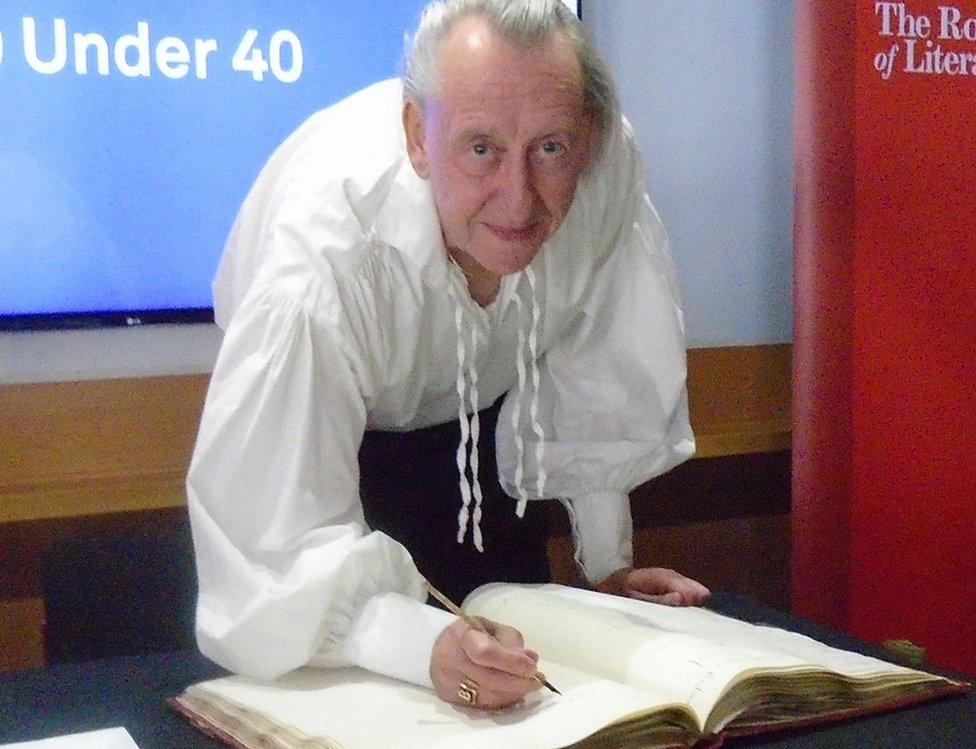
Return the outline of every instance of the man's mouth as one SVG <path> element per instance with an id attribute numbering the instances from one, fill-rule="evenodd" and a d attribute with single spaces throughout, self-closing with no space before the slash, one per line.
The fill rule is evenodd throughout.
<path id="1" fill-rule="evenodd" d="M 510 227 L 491 224 L 485 224 L 485 226 L 490 232 L 503 241 L 517 243 L 530 241 L 536 236 L 539 230 L 539 223 L 533 223 L 520 227 Z"/>

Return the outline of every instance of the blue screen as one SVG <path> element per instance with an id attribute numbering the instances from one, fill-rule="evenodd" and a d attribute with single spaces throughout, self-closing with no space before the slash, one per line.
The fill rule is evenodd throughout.
<path id="1" fill-rule="evenodd" d="M 222 1 L 128 0 L 124 2 L 3 0 L 0 13 L 0 316 L 115 310 L 157 310 L 211 307 L 210 285 L 227 232 L 254 178 L 275 147 L 310 114 L 373 82 L 397 75 L 406 32 L 414 28 L 425 0 Z"/>

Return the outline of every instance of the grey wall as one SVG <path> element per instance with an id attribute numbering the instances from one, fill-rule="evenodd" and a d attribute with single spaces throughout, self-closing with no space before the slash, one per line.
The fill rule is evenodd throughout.
<path id="1" fill-rule="evenodd" d="M 583 20 L 618 80 L 625 114 L 630 118 L 642 148 L 651 197 L 666 224 L 676 258 L 684 296 L 689 344 L 696 347 L 788 342 L 791 338 L 793 23 L 793 0 L 582 0 Z"/>
<path id="2" fill-rule="evenodd" d="M 216 325 L 192 324 L 188 325 L 149 325 L 137 328 L 17 333 L 0 333 L 0 384 L 35 382 L 50 382 L 203 373 L 212 370 L 223 334 Z"/>

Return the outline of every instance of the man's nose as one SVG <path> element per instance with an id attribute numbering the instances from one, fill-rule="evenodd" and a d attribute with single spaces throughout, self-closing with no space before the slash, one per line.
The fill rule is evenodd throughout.
<path id="1" fill-rule="evenodd" d="M 514 226 L 519 226 L 530 219 L 534 211 L 537 195 L 534 185 L 532 168 L 528 157 L 524 155 L 518 156 L 513 156 L 505 160 L 498 174 L 498 195 Z"/>

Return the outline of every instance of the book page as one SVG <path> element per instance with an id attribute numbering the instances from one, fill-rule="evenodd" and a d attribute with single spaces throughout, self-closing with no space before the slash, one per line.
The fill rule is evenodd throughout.
<path id="1" fill-rule="evenodd" d="M 913 677 L 917 672 L 860 655 L 837 650 L 800 635 L 768 627 L 759 627 L 696 607 L 670 607 L 555 585 L 527 586 L 496 584 L 477 589 L 465 602 L 466 610 L 514 626 L 522 632 L 527 644 L 547 659 L 570 664 L 599 676 L 664 694 L 693 708 L 702 726 L 725 691 L 743 676 L 761 671 L 802 673 L 817 669 L 835 670 L 842 674 L 865 677 L 883 673 Z"/>
<path id="2" fill-rule="evenodd" d="M 882 674 L 895 675 L 900 674 L 910 678 L 932 675 L 858 653 L 832 647 L 807 636 L 768 625 L 750 623 L 698 607 L 669 607 L 617 596 L 608 596 L 590 591 L 554 585 L 540 587 L 563 599 L 623 612 L 648 625 L 676 630 L 696 639 L 707 640 L 717 645 L 750 650 L 767 651 L 794 658 L 819 668 L 852 677 L 868 677 Z"/>
<path id="3" fill-rule="evenodd" d="M 538 651 L 542 658 L 576 667 L 602 677 L 667 695 L 673 700 L 691 706 L 700 725 L 704 725 L 713 706 L 729 683 L 741 672 L 758 664 L 765 667 L 798 666 L 797 660 L 723 647 L 684 634 L 679 623 L 670 620 L 669 614 L 683 609 L 645 604 L 665 611 L 658 622 L 634 617 L 629 611 L 601 605 L 608 596 L 598 596 L 595 601 L 574 599 L 560 594 L 559 586 L 488 585 L 475 591 L 465 602 L 465 610 L 500 621 L 520 629 L 528 646 Z"/>
<path id="4" fill-rule="evenodd" d="M 601 679 L 557 664 L 542 664 L 549 678 L 564 693 L 561 697 L 541 689 L 518 706 L 504 711 L 483 711 L 456 707 L 438 700 L 433 691 L 357 669 L 328 670 L 304 668 L 272 683 L 238 677 L 226 677 L 195 685 L 186 694 L 203 697 L 216 696 L 244 711 L 236 717 L 261 714 L 272 717 L 278 731 L 259 724 L 255 733 L 291 737 L 280 746 L 298 745 L 309 737 L 318 738 L 315 746 L 371 749 L 390 745 L 405 749 L 496 749 L 504 746 L 543 749 L 566 746 L 584 738 L 620 718 L 668 705 L 667 698 Z M 675 706 L 668 719 L 689 726 L 683 736 L 691 736 L 693 718 Z"/>

